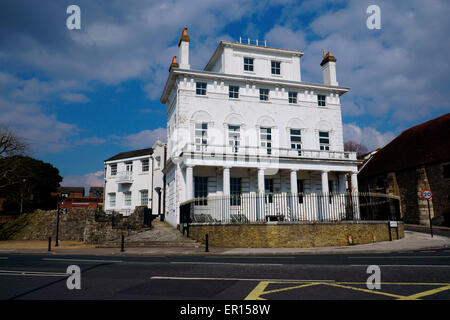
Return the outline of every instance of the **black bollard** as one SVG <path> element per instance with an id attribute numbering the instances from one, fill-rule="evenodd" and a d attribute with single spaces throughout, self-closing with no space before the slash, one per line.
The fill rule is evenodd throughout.
<path id="1" fill-rule="evenodd" d="M 208 234 L 206 234 L 205 237 L 205 252 L 209 252 L 208 243 Z"/>
<path id="2" fill-rule="evenodd" d="M 121 252 L 122 252 L 126 251 L 124 249 L 124 236 L 122 233 L 121 244 Z"/>
<path id="3" fill-rule="evenodd" d="M 51 237 L 49 237 L 48 240 L 48 250 L 50 253 L 51 249 Z"/>

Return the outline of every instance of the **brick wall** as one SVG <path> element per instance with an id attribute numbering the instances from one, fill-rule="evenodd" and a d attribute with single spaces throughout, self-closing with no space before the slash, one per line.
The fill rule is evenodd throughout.
<path id="1" fill-rule="evenodd" d="M 387 221 L 379 222 L 365 222 L 317 223 L 299 223 L 247 224 L 243 225 L 223 224 L 198 224 L 190 226 L 189 237 L 201 242 L 205 241 L 205 234 L 208 234 L 209 241 L 209 245 L 219 247 L 275 248 L 280 247 L 309 247 L 340 246 L 349 245 L 349 237 L 350 235 L 352 244 L 358 244 L 371 243 L 374 241 L 389 241 L 389 230 Z M 400 221 L 398 230 L 399 238 L 404 238 L 404 225 Z M 397 239 L 397 234 L 395 229 L 391 229 L 392 239 Z"/>

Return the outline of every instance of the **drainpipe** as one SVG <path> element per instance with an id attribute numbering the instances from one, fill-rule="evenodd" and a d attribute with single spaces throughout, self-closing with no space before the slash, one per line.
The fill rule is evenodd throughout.
<path id="1" fill-rule="evenodd" d="M 151 165 L 152 163 L 151 172 L 151 186 L 150 190 L 151 192 L 150 191 L 151 197 L 151 204 L 152 216 L 153 214 L 153 187 L 154 165 L 154 160 L 153 156 L 149 157 L 151 158 Z"/>
<path id="2" fill-rule="evenodd" d="M 162 197 L 163 205 L 163 209 L 162 213 L 160 217 L 160 221 L 164 221 L 165 217 L 166 203 L 166 196 L 165 198 L 166 192 L 166 175 L 164 171 L 165 171 L 166 161 L 166 151 L 167 145 L 164 145 L 164 153 L 163 168 L 161 169 L 163 174 L 163 193 Z"/>

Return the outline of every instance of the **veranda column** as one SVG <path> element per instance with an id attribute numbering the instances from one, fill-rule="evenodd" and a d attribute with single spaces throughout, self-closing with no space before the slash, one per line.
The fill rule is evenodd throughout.
<path id="1" fill-rule="evenodd" d="M 256 220 L 264 219 L 264 204 L 265 190 L 264 173 L 264 169 L 262 168 L 258 168 L 258 191 L 256 201 L 257 199 L 256 210 Z"/>
<path id="2" fill-rule="evenodd" d="M 194 191 L 193 172 L 193 167 L 192 165 L 188 165 L 186 168 L 186 200 L 190 200 L 194 198 Z"/>
<path id="3" fill-rule="evenodd" d="M 290 172 L 290 179 L 291 195 L 290 199 L 291 211 L 290 216 L 291 220 L 298 220 L 298 197 L 297 176 L 297 170 L 292 169 Z"/>
<path id="4" fill-rule="evenodd" d="M 328 196 L 329 191 L 328 178 L 328 171 L 322 171 L 321 175 L 322 189 L 322 193 L 319 210 L 319 220 L 324 220 L 328 218 L 327 214 L 329 205 Z"/>
<path id="5" fill-rule="evenodd" d="M 358 172 L 356 171 L 355 171 L 351 173 L 351 189 L 353 200 L 354 198 L 353 205 L 354 215 L 354 219 L 359 220 L 360 218 L 360 211 L 358 191 L 358 183 L 357 176 Z"/>
<path id="6" fill-rule="evenodd" d="M 327 193 L 329 192 L 328 177 L 328 171 L 322 171 L 321 175 L 322 189 L 322 193 Z"/>
<path id="7" fill-rule="evenodd" d="M 230 194 L 230 167 L 224 167 L 223 170 L 223 193 L 225 196 L 229 196 Z"/>
<path id="8" fill-rule="evenodd" d="M 223 196 L 221 202 L 221 207 L 223 211 L 222 214 L 222 222 L 230 222 L 230 217 L 231 219 L 230 212 L 230 167 L 224 167 L 223 170 Z"/>
<path id="9" fill-rule="evenodd" d="M 346 182 L 347 180 L 346 173 L 339 173 L 338 175 L 339 183 L 338 187 L 339 197 L 338 195 L 339 199 L 338 203 L 339 205 L 338 211 L 340 215 L 339 219 L 341 220 L 345 218 L 346 214 L 346 207 L 347 197 L 345 193 L 346 193 Z"/>

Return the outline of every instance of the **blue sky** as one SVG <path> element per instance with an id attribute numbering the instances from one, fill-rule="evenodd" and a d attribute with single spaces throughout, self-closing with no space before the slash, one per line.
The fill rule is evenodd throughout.
<path id="1" fill-rule="evenodd" d="M 60 170 L 65 185 L 102 185 L 103 160 L 118 152 L 152 146 L 156 138 L 165 139 L 165 107 L 159 101 L 172 56 L 178 54 L 177 45 L 183 27 L 187 27 L 191 41 L 190 61 L 192 69 L 203 69 L 220 40 L 238 40 L 240 36 L 268 41 L 269 46 L 302 50 L 305 54 L 302 60 L 302 80 L 309 82 L 322 82 L 320 63 L 323 48 L 332 51 L 337 60 L 337 76 L 340 84 L 352 89 L 341 98 L 345 140 L 352 139 L 367 145 L 370 149 L 383 146 L 405 129 L 449 112 L 450 104 L 446 94 L 449 87 L 450 64 L 447 57 L 450 47 L 448 39 L 450 8 L 449 1 L 365 1 L 359 0 L 269 1 L 242 0 L 216 1 L 118 1 L 35 1 L 8 0 L 0 2 L 0 124 L 7 125 L 30 142 L 33 156 L 51 163 Z M 76 3 L 81 9 L 81 30 L 67 30 L 66 25 L 66 7 Z M 375 4 L 381 8 L 381 30 L 370 30 L 366 28 L 367 6 Z"/>

